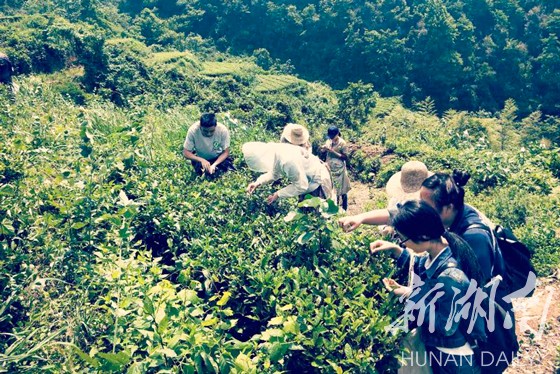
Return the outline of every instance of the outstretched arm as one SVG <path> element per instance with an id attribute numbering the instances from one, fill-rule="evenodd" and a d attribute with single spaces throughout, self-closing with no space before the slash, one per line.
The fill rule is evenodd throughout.
<path id="1" fill-rule="evenodd" d="M 338 222 L 340 226 L 344 231 L 348 232 L 352 231 L 358 227 L 362 224 L 375 225 L 382 225 L 390 223 L 390 215 L 388 209 L 378 209 L 367 212 L 362 213 L 357 215 L 345 217 L 340 218 Z"/>

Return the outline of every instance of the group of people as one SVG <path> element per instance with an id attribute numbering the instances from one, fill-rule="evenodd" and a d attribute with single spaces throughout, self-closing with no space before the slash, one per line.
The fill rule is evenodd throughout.
<path id="1" fill-rule="evenodd" d="M 326 163 L 312 153 L 309 132 L 303 125 L 289 123 L 284 127 L 279 142 L 249 142 L 244 144 L 242 148 L 245 161 L 250 169 L 263 174 L 247 186 L 247 192 L 252 193 L 261 185 L 275 181 L 285 177 L 290 183 L 267 197 L 267 202 L 270 204 L 279 199 L 299 196 L 301 201 L 307 195 L 331 199 L 334 193 L 345 211 L 348 206 L 347 192 L 351 189 L 346 167 L 346 161 L 348 157 L 348 148 L 337 127 L 332 126 L 327 130 L 328 141 L 319 149 L 326 154 Z M 204 113 L 198 121 L 190 126 L 183 147 L 183 155 L 191 161 L 197 175 L 205 174 L 212 176 L 235 169 L 230 154 L 230 132 L 223 124 L 218 123 L 215 113 Z"/>
<path id="2" fill-rule="evenodd" d="M 480 362 L 480 355 L 475 356 L 476 342 L 487 337 L 483 321 L 478 321 L 470 331 L 465 330 L 463 318 L 459 315 L 469 300 L 469 286 L 473 284 L 479 287 L 500 279 L 504 274 L 504 261 L 491 231 L 480 227 L 490 227 L 491 223 L 483 214 L 464 202 L 465 193 L 464 187 L 469 178 L 468 174 L 455 170 L 452 175 L 441 173 L 431 173 L 424 164 L 418 161 L 412 161 L 403 165 L 402 169 L 390 179 L 387 185 L 389 200 L 388 208 L 375 210 L 360 214 L 341 218 L 338 223 L 345 231 L 350 232 L 363 224 L 376 225 L 390 225 L 394 231 L 392 240 L 378 240 L 370 244 L 371 253 L 386 251 L 395 257 L 399 280 L 383 279 L 387 289 L 404 299 L 413 317 L 408 327 L 417 334 L 425 349 L 429 372 L 438 373 L 458 373 L 501 372 L 503 362 L 497 362 L 497 357 L 489 358 L 486 364 Z M 512 301 L 504 298 L 510 291 L 498 284 L 495 300 L 513 317 Z M 428 319 L 417 315 L 423 311 L 418 305 L 432 305 L 434 313 Z M 427 372 L 417 369 L 409 372 Z"/>
<path id="3" fill-rule="evenodd" d="M 504 275 L 504 261 L 492 232 L 481 227 L 491 227 L 491 222 L 480 212 L 465 202 L 465 185 L 470 177 L 467 173 L 455 171 L 451 174 L 431 173 L 423 162 L 409 161 L 387 182 L 388 207 L 338 219 L 339 225 L 348 233 L 363 224 L 385 226 L 383 232 L 391 234 L 393 240 L 377 240 L 370 244 L 371 254 L 386 251 L 396 257 L 397 279 L 383 279 L 385 287 L 406 301 L 411 317 L 407 322 L 429 356 L 438 358 L 429 362 L 428 373 L 477 373 L 486 371 L 501 372 L 497 365 L 490 365 L 484 369 L 475 357 L 475 341 L 486 338 L 484 324 L 476 323 L 467 331 L 462 327 L 463 319 L 457 315 L 469 301 L 468 294 L 473 283 L 480 287 Z M 259 186 L 285 177 L 290 183 L 267 197 L 268 204 L 283 198 L 309 195 L 332 199 L 334 190 L 345 211 L 348 205 L 347 193 L 350 187 L 346 166 L 348 148 L 337 127 L 332 126 L 327 130 L 328 141 L 319 149 L 327 154 L 325 163 L 312 153 L 308 130 L 303 126 L 291 123 L 284 126 L 279 143 L 249 142 L 241 146 L 245 161 L 251 170 L 264 173 L 246 187 L 247 193 L 253 193 Z M 197 174 L 213 175 L 218 171 L 234 170 L 229 150 L 230 138 L 228 129 L 217 122 L 215 114 L 206 113 L 189 128 L 183 151 L 184 156 L 192 162 Z M 497 287 L 496 300 L 513 315 L 511 301 L 503 297 L 510 292 L 504 287 Z M 420 304 L 433 307 L 428 318 L 418 315 Z"/>

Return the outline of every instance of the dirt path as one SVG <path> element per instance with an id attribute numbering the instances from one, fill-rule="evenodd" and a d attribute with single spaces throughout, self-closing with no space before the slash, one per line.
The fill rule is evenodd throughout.
<path id="1" fill-rule="evenodd" d="M 560 374 L 560 268 L 556 275 L 545 278 L 540 278 L 536 289 L 532 297 L 514 300 L 516 319 L 516 329 L 521 348 L 519 356 L 512 365 L 504 373 L 509 374 Z M 367 209 L 372 209 L 373 201 L 385 201 L 386 197 L 383 190 L 352 180 L 352 189 L 349 193 L 348 215 L 360 214 Z"/>

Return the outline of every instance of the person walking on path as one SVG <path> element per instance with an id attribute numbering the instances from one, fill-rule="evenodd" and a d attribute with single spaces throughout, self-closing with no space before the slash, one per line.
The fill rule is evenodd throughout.
<path id="1" fill-rule="evenodd" d="M 346 141 L 341 137 L 339 128 L 335 126 L 328 127 L 327 133 L 328 139 L 325 144 L 321 146 L 321 150 L 326 153 L 326 161 L 331 173 L 333 184 L 336 191 L 337 198 L 337 202 L 345 212 L 348 208 L 348 193 L 351 189 L 350 182 L 347 171 L 348 147 Z"/>

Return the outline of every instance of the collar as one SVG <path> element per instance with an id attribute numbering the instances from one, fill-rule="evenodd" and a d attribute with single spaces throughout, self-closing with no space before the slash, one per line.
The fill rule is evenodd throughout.
<path id="1" fill-rule="evenodd" d="M 458 226 L 464 215 L 465 207 L 465 205 L 463 205 L 463 206 L 457 213 L 453 222 L 448 229 L 448 231 L 453 232 L 457 232 Z"/>
<path id="2" fill-rule="evenodd" d="M 452 253 L 450 247 L 448 246 L 441 251 L 425 270 L 425 275 L 426 273 L 427 278 L 433 278 L 434 274 L 436 274 L 437 273 L 439 268 L 451 258 L 452 258 Z"/>

